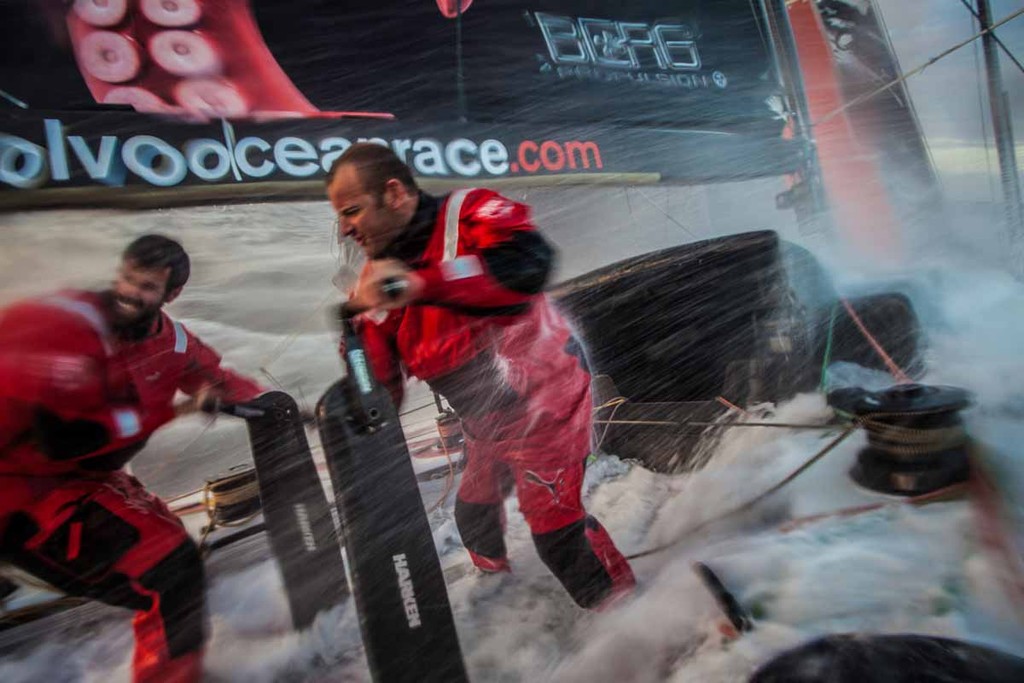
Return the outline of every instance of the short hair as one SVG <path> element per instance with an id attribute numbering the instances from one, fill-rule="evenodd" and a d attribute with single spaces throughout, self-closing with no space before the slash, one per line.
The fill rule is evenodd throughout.
<path id="1" fill-rule="evenodd" d="M 181 244 L 174 240 L 159 234 L 146 234 L 134 240 L 127 246 L 122 254 L 122 259 L 131 262 L 141 268 L 149 270 L 170 268 L 170 272 L 165 291 L 170 292 L 181 287 L 188 281 L 190 274 L 190 259 Z"/>
<path id="2" fill-rule="evenodd" d="M 376 143 L 360 142 L 352 145 L 333 163 L 326 177 L 326 182 L 329 187 L 341 166 L 354 165 L 365 190 L 378 197 L 383 195 L 388 180 L 397 179 L 412 193 L 419 191 L 410 168 L 388 147 Z"/>

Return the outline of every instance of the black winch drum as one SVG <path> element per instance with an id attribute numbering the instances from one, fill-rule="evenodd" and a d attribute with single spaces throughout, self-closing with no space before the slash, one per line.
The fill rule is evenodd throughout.
<path id="1" fill-rule="evenodd" d="M 256 470 L 253 466 L 244 464 L 231 468 L 227 471 L 207 480 L 203 496 L 206 509 L 212 525 L 217 526 L 228 525 L 246 520 L 260 512 L 261 506 Z"/>
<path id="2" fill-rule="evenodd" d="M 970 393 L 957 387 L 902 384 L 876 393 L 859 388 L 846 388 L 830 392 L 827 403 L 835 409 L 854 416 L 862 421 L 868 436 L 868 445 L 858 453 L 857 461 L 850 473 L 853 479 L 863 487 L 887 494 L 914 496 L 938 490 L 967 479 L 969 475 L 968 440 L 959 412 L 971 404 Z"/>

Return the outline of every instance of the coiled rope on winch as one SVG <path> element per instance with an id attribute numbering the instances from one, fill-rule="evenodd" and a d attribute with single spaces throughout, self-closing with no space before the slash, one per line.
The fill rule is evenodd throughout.
<path id="1" fill-rule="evenodd" d="M 957 480 L 926 492 L 903 499 L 900 504 L 917 506 L 969 495 L 976 516 L 979 539 L 1000 561 L 1003 571 L 1000 580 L 1008 597 L 1024 613 L 1024 560 L 1010 533 L 1002 502 L 992 477 L 986 471 L 979 445 L 972 440 L 959 419 L 947 419 L 951 409 L 958 409 L 955 398 L 944 405 L 936 405 L 932 410 L 897 411 L 877 411 L 857 416 L 846 410 L 835 409 L 836 415 L 848 421 L 845 430 L 799 467 L 769 489 L 740 505 L 692 527 L 671 542 L 627 556 L 630 560 L 652 555 L 676 547 L 698 532 L 717 522 L 747 510 L 786 486 L 860 428 L 866 431 L 869 448 L 862 452 L 874 450 L 898 463 L 912 463 L 917 459 L 967 452 L 968 481 Z M 897 381 L 894 393 L 912 393 L 922 388 L 907 384 L 910 380 L 879 344 L 847 301 L 841 300 L 850 316 Z M 794 526 L 836 516 L 851 516 L 893 505 L 892 500 L 816 515 L 793 521 Z M 834 312 L 829 322 L 829 342 L 822 368 L 822 390 L 829 360 Z M 685 426 L 706 428 L 710 424 L 723 428 L 755 425 L 751 423 L 723 423 L 691 423 Z M 833 425 L 804 425 L 805 428 L 833 429 Z M 618 396 L 614 405 L 621 406 L 625 400 Z M 778 424 L 765 424 L 761 426 L 783 426 Z M 908 425 L 903 418 L 912 418 Z"/>
<path id="2" fill-rule="evenodd" d="M 239 527 L 249 523 L 262 512 L 258 482 L 254 468 L 246 464 L 234 468 L 224 475 L 208 480 L 202 491 L 202 504 L 207 514 L 209 523 L 203 527 L 199 543 L 201 549 L 206 549 L 206 543 L 210 534 L 217 528 Z"/>
<path id="3" fill-rule="evenodd" d="M 889 418 L 909 417 L 910 413 L 892 412 L 858 416 L 844 410 L 836 410 L 836 415 L 846 421 L 842 432 L 801 465 L 765 491 L 718 516 L 707 519 L 688 529 L 671 542 L 627 556 L 627 559 L 635 559 L 655 554 L 671 548 L 715 523 L 746 511 L 783 488 L 832 451 L 857 430 L 863 428 L 872 447 L 898 457 L 937 453 L 966 444 L 968 437 L 962 425 L 945 425 L 935 428 L 894 424 Z M 764 427 L 795 429 L 835 429 L 837 424 L 798 424 L 763 422 L 651 421 L 638 420 L 616 421 L 612 415 L 608 420 L 596 421 L 605 425 L 605 435 L 611 424 L 644 424 L 705 429 L 709 428 Z M 845 298 L 840 301 L 859 330 L 882 360 L 898 384 L 910 382 L 909 376 L 895 363 L 860 318 L 853 307 Z M 831 349 L 831 339 L 835 318 L 835 306 L 830 317 L 828 344 L 822 370 L 822 387 Z M 614 405 L 618 408 L 627 400 L 618 396 L 603 406 Z M 734 408 L 732 404 L 722 399 L 719 403 Z M 949 412 L 946 407 L 934 412 Z"/>

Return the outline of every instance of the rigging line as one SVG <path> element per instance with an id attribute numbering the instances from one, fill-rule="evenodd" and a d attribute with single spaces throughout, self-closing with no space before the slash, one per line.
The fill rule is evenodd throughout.
<path id="1" fill-rule="evenodd" d="M 594 424 L 642 425 L 651 426 L 678 427 L 697 427 L 703 429 L 710 427 L 732 428 L 737 427 L 775 428 L 795 430 L 830 430 L 836 427 L 831 424 L 809 424 L 762 422 L 743 422 L 723 423 L 719 421 L 694 421 L 690 420 L 682 421 L 652 420 L 616 420 L 609 416 L 609 419 L 593 419 Z M 613 404 L 616 411 L 623 403 Z"/>
<path id="2" fill-rule="evenodd" d="M 178 462 L 186 452 L 201 439 L 210 429 L 216 421 L 216 416 L 206 416 L 205 424 L 198 434 L 193 438 L 170 459 L 170 462 Z M 184 495 L 169 499 L 172 501 L 192 494 L 182 494 Z"/>
<path id="3" fill-rule="evenodd" d="M 752 498 L 735 507 L 731 508 L 722 514 L 707 518 L 678 535 L 675 539 L 667 543 L 642 551 L 627 555 L 626 559 L 631 560 L 659 553 L 669 549 L 687 540 L 695 534 L 720 521 L 746 511 L 783 488 L 830 452 L 856 431 L 861 424 L 854 422 L 813 456 L 774 485 Z"/>
<path id="4" fill-rule="evenodd" d="M 0 88 L 0 96 L 7 100 L 16 106 L 23 109 L 29 109 L 29 105 L 25 102 L 16 97 L 12 94 Z"/>
<path id="5" fill-rule="evenodd" d="M 261 367 L 260 370 L 271 382 L 277 390 L 287 393 L 283 384 L 265 367 Z"/>
<path id="6" fill-rule="evenodd" d="M 812 123 L 812 128 L 830 120 L 844 111 L 865 101 L 903 82 L 909 78 L 919 73 L 949 55 L 999 27 L 1024 14 L 1024 8 L 1021 8 L 993 25 L 962 41 L 930 59 L 909 72 L 874 90 L 851 100 L 839 107 L 826 114 L 820 119 Z"/>
<path id="7" fill-rule="evenodd" d="M 639 229 L 641 227 L 637 221 L 637 219 L 630 196 L 630 187 L 626 184 L 622 189 L 626 200 L 627 212 L 629 215 L 629 219 L 633 227 Z"/>
<path id="8" fill-rule="evenodd" d="M 1016 66 L 1024 74 L 1024 67 L 1021 63 L 1004 43 L 993 33 L 992 36 L 995 43 L 1003 50 L 1006 55 Z M 960 0 L 961 2 L 972 15 L 976 19 L 980 22 L 981 18 L 976 9 L 966 0 Z"/>
<path id="9" fill-rule="evenodd" d="M 659 211 L 671 222 L 680 228 L 689 235 L 695 239 L 700 239 L 680 222 L 669 214 L 667 210 L 658 205 L 655 201 L 645 194 L 639 187 L 633 189 L 642 197 L 654 206 Z"/>
<path id="10" fill-rule="evenodd" d="M 986 162 L 986 173 L 991 201 L 996 202 L 996 196 L 990 151 L 988 127 L 988 118 L 985 113 L 982 81 L 985 80 L 980 77 L 981 72 L 980 57 L 981 48 L 980 44 L 975 43 L 974 50 L 974 58 L 975 74 L 979 76 L 977 80 L 977 86 L 979 118 L 981 122 L 982 136 Z M 970 21 L 970 27 L 974 29 L 974 22 Z M 973 15 L 974 10 L 969 7 Z"/>
<path id="11" fill-rule="evenodd" d="M 336 293 L 332 290 L 328 290 L 317 306 L 296 324 L 294 329 L 278 343 L 272 351 L 260 365 L 261 370 L 265 368 L 278 360 L 292 343 L 294 343 L 305 330 L 305 325 L 317 314 L 322 310 L 329 300 Z"/>
<path id="12" fill-rule="evenodd" d="M 460 121 L 466 122 L 468 113 L 466 99 L 463 60 L 463 48 L 462 27 L 463 5 L 462 0 L 456 0 L 456 16 L 455 20 L 456 36 L 457 87 L 458 109 Z"/>
<path id="13" fill-rule="evenodd" d="M 422 405 L 415 408 L 408 409 L 403 412 L 399 413 L 399 417 L 402 417 L 412 413 L 432 407 L 434 407 L 433 403 Z"/>
<path id="14" fill-rule="evenodd" d="M 925 133 L 913 99 L 908 89 L 906 95 L 906 107 L 912 119 L 914 126 L 923 145 L 930 165 L 930 169 L 935 181 L 943 196 L 946 190 L 944 181 L 938 172 L 932 147 Z M 890 32 L 886 23 L 884 13 L 879 6 L 875 3 L 872 10 L 880 27 L 888 50 L 892 57 L 893 63 L 898 73 L 902 73 L 902 65 L 897 51 L 892 41 Z"/>
<path id="15" fill-rule="evenodd" d="M 301 384 L 296 387 L 296 389 L 299 395 L 297 404 L 301 413 L 311 414 L 314 412 L 309 408 L 310 404 L 304 392 Z"/>
<path id="16" fill-rule="evenodd" d="M 763 16 L 759 8 L 754 6 L 757 0 L 749 0 L 748 4 L 756 23 L 760 39 L 766 55 L 772 54 L 766 35 L 770 30 L 767 25 L 767 15 L 768 9 L 766 8 Z"/>

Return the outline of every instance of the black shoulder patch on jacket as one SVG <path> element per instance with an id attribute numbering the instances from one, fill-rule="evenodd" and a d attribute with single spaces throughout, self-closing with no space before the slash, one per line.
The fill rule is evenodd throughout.
<path id="1" fill-rule="evenodd" d="M 553 250 L 542 236 L 534 231 L 523 230 L 514 232 L 511 239 L 483 251 L 481 255 L 489 271 L 498 282 L 509 290 L 528 295 L 538 294 L 544 289 L 553 266 L 554 256 Z"/>

